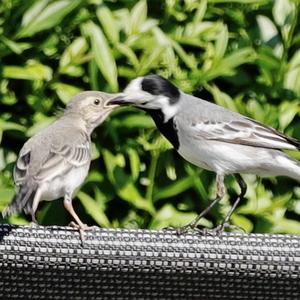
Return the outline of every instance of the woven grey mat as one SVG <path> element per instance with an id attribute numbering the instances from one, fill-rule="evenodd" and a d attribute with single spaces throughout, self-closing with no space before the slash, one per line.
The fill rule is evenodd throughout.
<path id="1" fill-rule="evenodd" d="M 164 231 L 100 229 L 88 233 L 84 245 L 80 241 L 78 232 L 68 227 L 37 227 L 0 225 L 0 299 L 148 299 L 295 299 L 300 299 L 300 236 L 249 234 L 233 234 L 225 233 L 220 237 L 204 236 L 196 233 L 177 236 L 175 231 Z"/>

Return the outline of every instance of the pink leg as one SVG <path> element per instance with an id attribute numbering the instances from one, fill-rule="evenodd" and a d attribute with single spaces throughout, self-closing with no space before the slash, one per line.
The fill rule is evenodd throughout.
<path id="1" fill-rule="evenodd" d="M 79 233 L 80 233 L 81 241 L 83 242 L 85 238 L 84 237 L 84 231 L 88 230 L 92 230 L 95 229 L 95 225 L 90 227 L 83 223 L 78 216 L 75 211 L 72 204 L 72 200 L 67 194 L 64 199 L 64 206 L 66 210 L 70 213 L 73 218 L 74 218 L 75 222 L 71 222 L 70 225 L 71 226 L 77 229 L 78 229 Z"/>

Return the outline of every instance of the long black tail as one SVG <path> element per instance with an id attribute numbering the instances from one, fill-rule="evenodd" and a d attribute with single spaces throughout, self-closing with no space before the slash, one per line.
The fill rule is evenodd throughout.
<path id="1" fill-rule="evenodd" d="M 18 192 L 14 197 L 11 203 L 6 207 L 2 213 L 3 218 L 7 217 L 15 213 L 19 213 L 23 210 L 24 210 L 26 214 L 30 213 L 33 203 L 34 198 L 37 190 L 36 187 L 32 188 L 33 187 L 30 188 L 26 185 L 21 185 Z"/>

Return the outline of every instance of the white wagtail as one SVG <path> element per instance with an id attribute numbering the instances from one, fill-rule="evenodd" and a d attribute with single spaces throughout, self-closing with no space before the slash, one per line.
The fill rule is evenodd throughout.
<path id="1" fill-rule="evenodd" d="M 280 150 L 283 149 L 300 150 L 300 142 L 256 121 L 242 115 L 183 92 L 166 79 L 157 75 L 150 75 L 143 77 L 139 77 L 130 82 L 122 94 L 108 103 L 126 105 L 131 104 L 149 113 L 163 135 L 167 138 L 182 157 L 195 165 L 216 173 L 217 189 L 217 198 L 189 224 L 183 228 L 195 228 L 198 222 L 225 194 L 224 176 L 230 174 L 234 175 L 241 189 L 241 193 L 221 225 L 217 227 L 219 231 L 223 231 L 228 224 L 230 217 L 241 198 L 245 195 L 247 187 L 239 173 L 250 173 L 265 176 L 277 176 L 281 175 L 291 177 L 300 181 L 300 163 Z"/>
<path id="2" fill-rule="evenodd" d="M 101 92 L 91 91 L 86 91 L 80 93 L 73 97 L 66 107 L 63 116 L 46 128 L 28 140 L 21 149 L 14 171 L 14 180 L 18 190 L 16 195 L 2 214 L 5 217 L 23 210 L 27 214 L 31 214 L 32 220 L 36 224 L 35 212 L 41 200 L 53 200 L 64 196 L 64 206 L 77 223 L 70 223 L 79 229 L 82 238 L 83 236 L 83 231 L 88 228 L 80 219 L 74 210 L 72 204 L 72 197 L 87 176 L 91 160 L 91 140 L 90 136 L 93 130 L 104 121 L 114 108 L 112 105 L 107 105 L 108 100 L 114 95 Z"/>

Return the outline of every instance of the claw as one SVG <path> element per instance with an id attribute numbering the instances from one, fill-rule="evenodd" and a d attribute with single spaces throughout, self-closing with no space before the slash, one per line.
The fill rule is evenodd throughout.
<path id="1" fill-rule="evenodd" d="M 33 228 L 40 226 L 39 225 L 37 222 L 31 221 L 28 225 Z"/>
<path id="2" fill-rule="evenodd" d="M 99 227 L 95 226 L 88 226 L 85 224 L 80 225 L 72 221 L 71 221 L 69 225 L 70 226 L 78 230 L 80 235 L 81 242 L 84 243 L 85 239 L 85 234 L 84 236 L 85 231 L 91 230 L 89 231 L 95 230 Z"/>
<path id="3" fill-rule="evenodd" d="M 244 233 L 245 233 L 244 229 L 236 225 L 233 225 L 227 222 L 223 223 L 214 228 L 210 229 L 206 228 L 202 230 L 201 230 L 204 235 L 215 236 L 219 236 L 227 229 L 234 230 L 238 230 L 243 232 Z"/>
<path id="4" fill-rule="evenodd" d="M 189 233 L 194 233 L 196 232 L 201 233 L 203 229 L 197 227 L 194 223 L 193 221 L 192 223 L 191 223 L 179 228 L 176 228 L 176 232 L 178 236 L 179 235 L 185 234 L 191 232 Z"/>
<path id="5" fill-rule="evenodd" d="M 236 225 L 233 225 L 227 222 L 226 222 L 219 225 L 214 228 L 200 228 L 196 227 L 193 223 L 191 223 L 179 228 L 166 228 L 166 230 L 168 230 L 172 229 L 176 230 L 177 235 L 180 235 L 185 234 L 189 232 L 194 233 L 192 232 L 197 232 L 201 234 L 201 235 L 216 236 L 220 236 L 227 229 L 234 230 L 238 230 L 244 233 L 245 233 L 244 229 Z"/>

